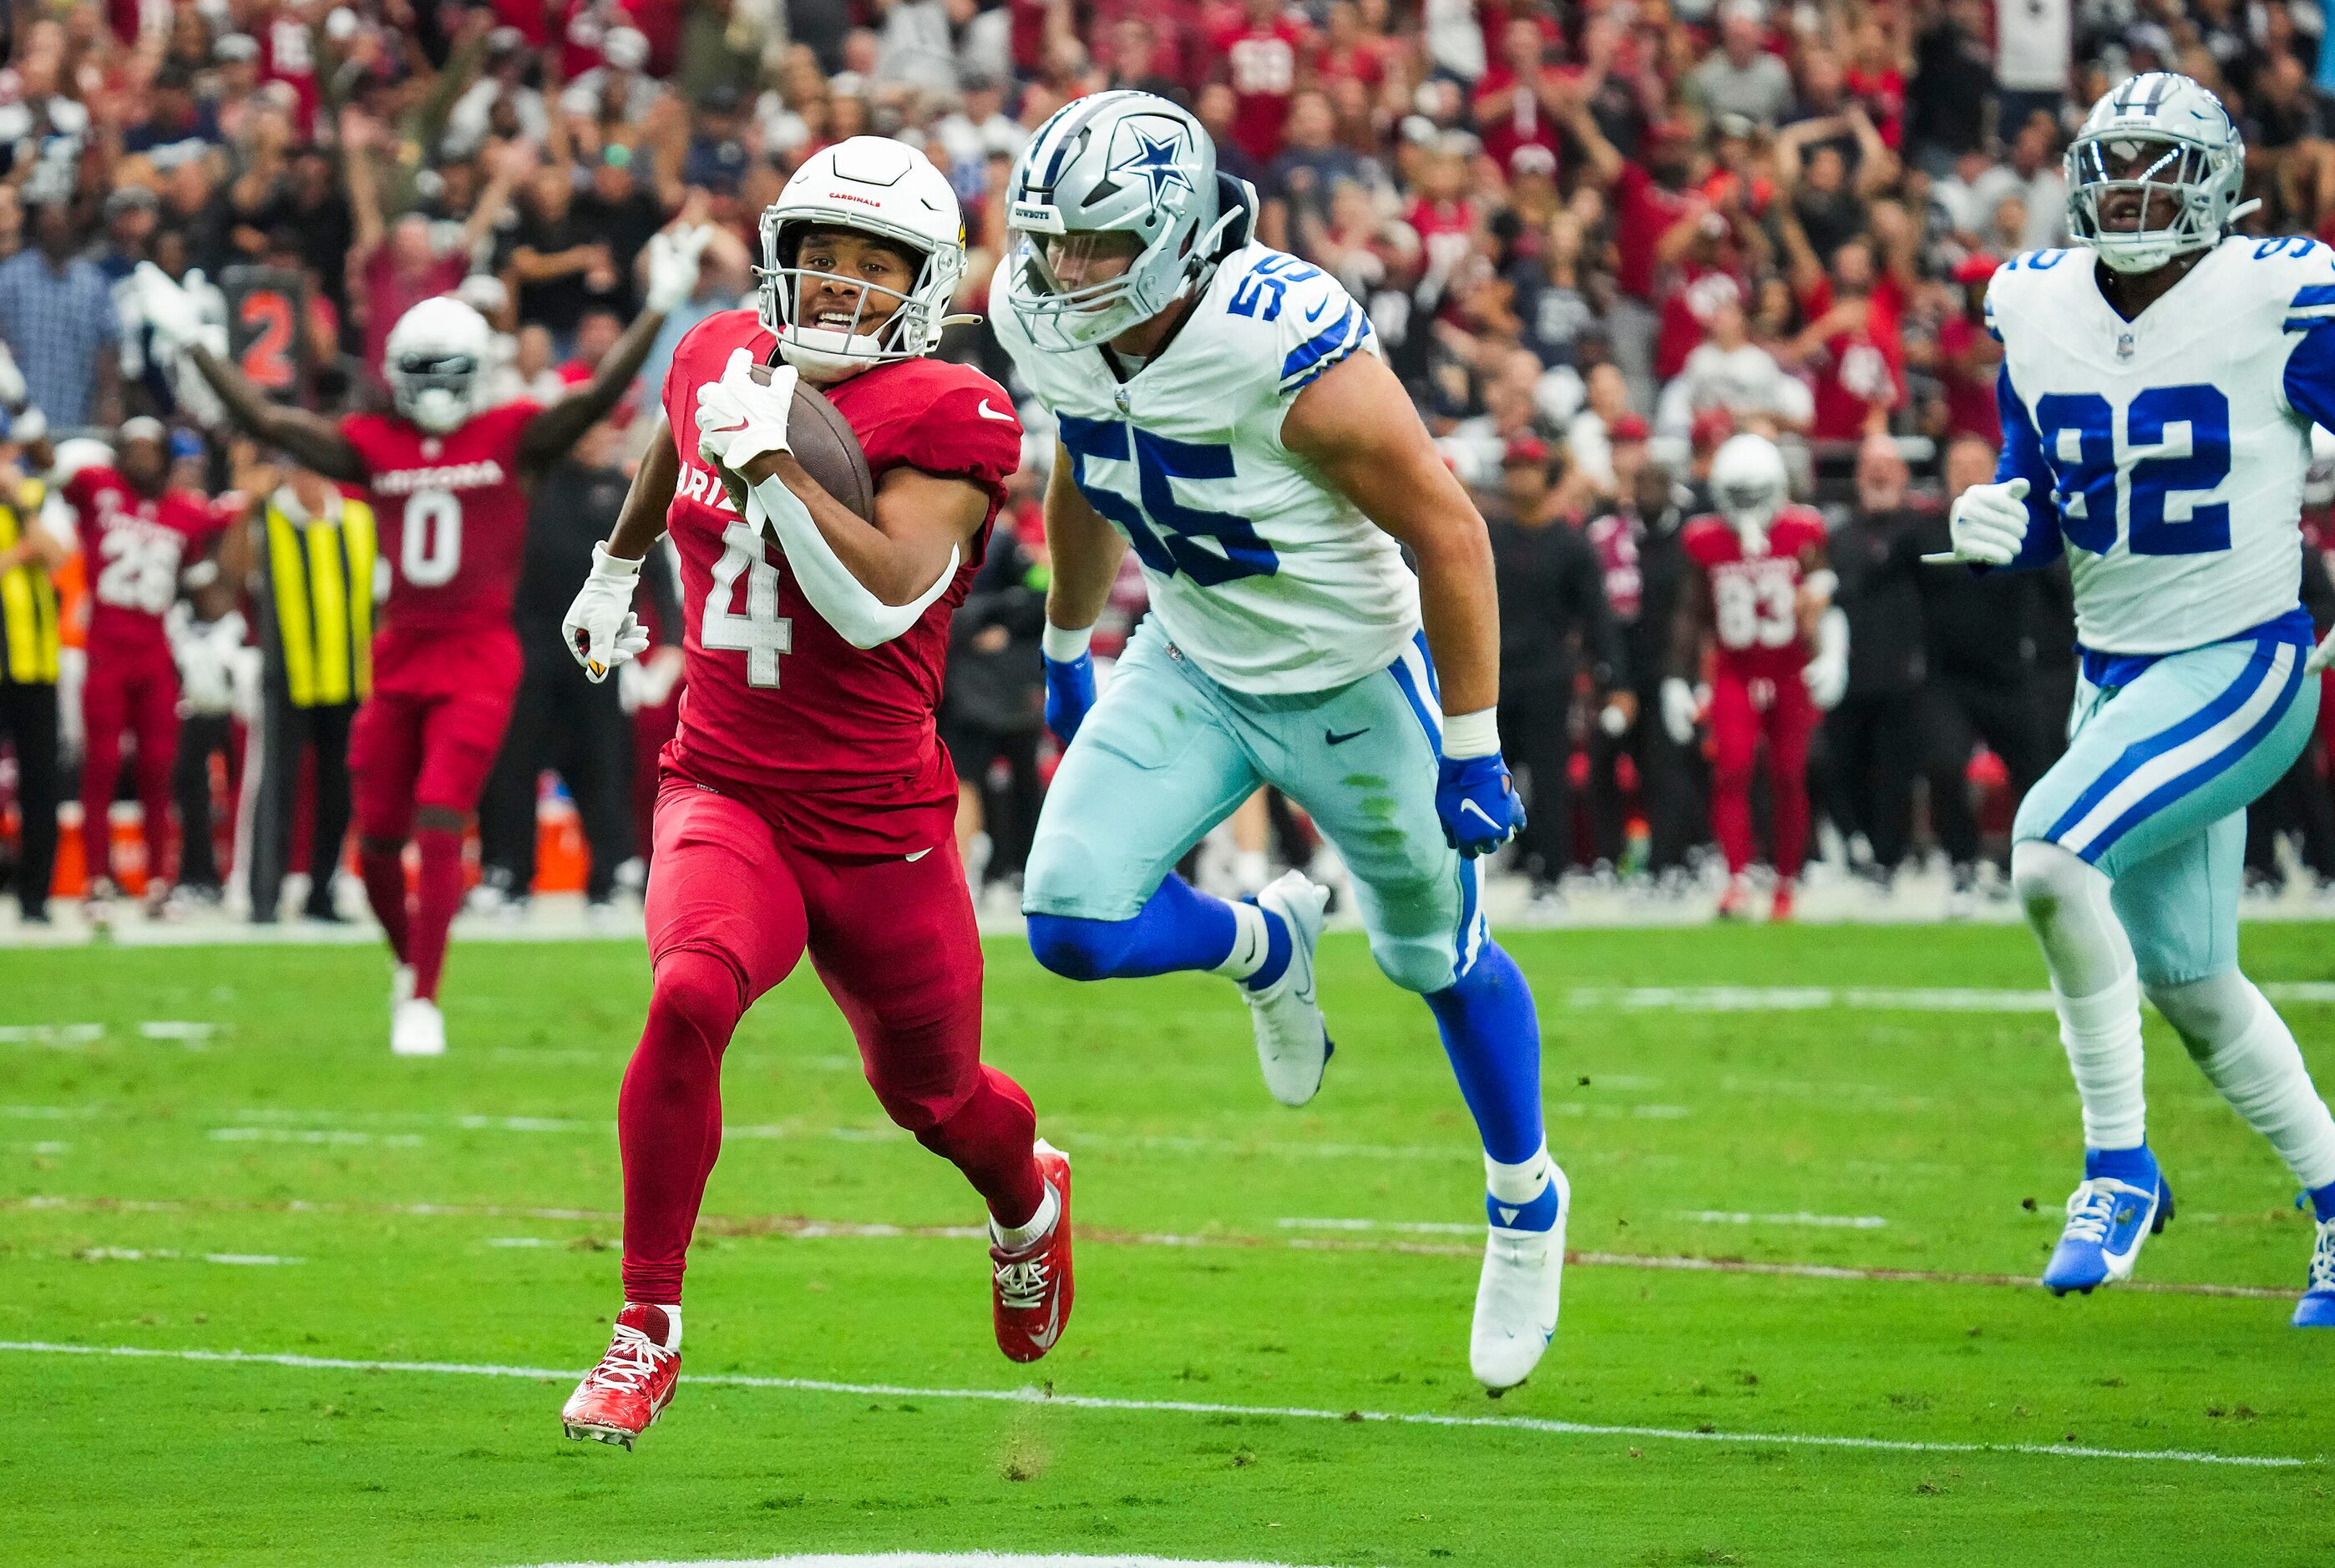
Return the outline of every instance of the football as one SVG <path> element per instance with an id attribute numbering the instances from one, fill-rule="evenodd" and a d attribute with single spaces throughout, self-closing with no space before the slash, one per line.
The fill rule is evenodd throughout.
<path id="1" fill-rule="evenodd" d="M 866 457 L 847 420 L 822 393 L 807 382 L 798 379 L 789 424 L 789 441 L 793 453 L 805 470 L 833 498 L 863 518 L 873 520 L 874 484 Z M 757 382 L 767 384 L 771 378 L 771 366 L 756 364 L 751 373 Z"/>

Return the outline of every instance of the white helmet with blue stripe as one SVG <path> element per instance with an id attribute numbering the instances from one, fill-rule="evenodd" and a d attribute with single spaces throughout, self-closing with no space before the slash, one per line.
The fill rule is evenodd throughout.
<path id="1" fill-rule="evenodd" d="M 2243 140 L 2217 96 L 2188 76 L 2161 72 L 2139 74 L 2117 86 L 2093 107 L 2067 152 L 2064 164 L 2070 233 L 2113 270 L 2127 274 L 2151 271 L 2185 253 L 2211 248 L 2253 204 L 2240 202 L 2244 171 Z"/>
<path id="2" fill-rule="evenodd" d="M 1221 253 L 1221 231 L 1242 217 L 1236 205 L 1221 201 L 1215 150 L 1207 132 L 1189 112 L 1166 98 L 1131 90 L 1112 90 L 1072 101 L 1043 123 L 1016 160 L 1010 185 L 1007 301 L 1039 348 L 1061 353 L 1103 344 L 1168 308 L 1187 290 L 1205 284 Z"/>

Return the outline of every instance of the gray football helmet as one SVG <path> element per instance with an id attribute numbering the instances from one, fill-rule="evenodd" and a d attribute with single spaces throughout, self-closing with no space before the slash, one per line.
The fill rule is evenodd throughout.
<path id="1" fill-rule="evenodd" d="M 2242 136 L 2216 95 L 2189 77 L 2169 73 L 2147 73 L 2121 82 L 2093 107 L 2064 157 L 2069 232 L 2114 271 L 2146 273 L 2187 252 L 2211 248 L 2253 204 L 2241 202 L 2245 155 Z M 2131 229 L 2107 227 L 2102 217 L 2103 198 L 2118 192 L 2137 193 L 2139 222 Z M 2153 198 L 2169 198 L 2176 208 L 2171 221 L 2151 227 L 2147 221 Z"/>

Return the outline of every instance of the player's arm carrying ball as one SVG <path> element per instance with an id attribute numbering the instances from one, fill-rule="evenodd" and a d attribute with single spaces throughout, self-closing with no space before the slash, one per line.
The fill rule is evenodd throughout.
<path id="1" fill-rule="evenodd" d="M 1412 552 L 1419 567 L 1422 615 L 1446 711 L 1436 807 L 1448 841 L 1468 858 L 1492 853 L 1524 827 L 1525 812 L 1501 754 L 1495 714 L 1498 695 L 1498 616 L 1493 558 L 1486 526 L 1461 486 L 1440 460 L 1396 376 L 1375 354 L 1361 353 L 1344 359 L 1305 388 L 1292 402 L 1281 430 L 1284 446 L 1313 464 L 1325 482 Z"/>
<path id="2" fill-rule="evenodd" d="M 801 593 L 827 622 L 857 648 L 871 649 L 906 633 L 953 582 L 965 546 L 988 517 L 988 496 L 975 484 L 901 467 L 886 473 L 877 489 L 874 521 L 865 520 L 828 493 L 798 461 L 789 445 L 788 427 L 799 373 L 790 365 L 770 369 L 764 381 L 746 349 L 735 350 L 721 380 L 698 389 L 700 457 L 747 490 L 747 520 L 771 534 L 785 553 Z"/>

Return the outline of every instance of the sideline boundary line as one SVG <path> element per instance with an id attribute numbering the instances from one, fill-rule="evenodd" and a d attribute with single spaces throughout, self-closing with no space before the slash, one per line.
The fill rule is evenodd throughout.
<path id="1" fill-rule="evenodd" d="M 2079 1445 L 1993 1444 L 1802 1434 L 1747 1433 L 1616 1424 L 1590 1424 L 1526 1417 L 1467 1417 L 1421 1412 L 1347 1410 L 1068 1395 L 1032 1387 L 999 1389 L 925 1388 L 739 1374 L 684 1375 L 683 1383 L 761 1389 L 897 1399 L 950 1399 L 1133 1413 L 1216 1415 L 1526 1432 L 1547 1435 L 1788 1446 L 1911 1454 L 2014 1454 L 2057 1457 L 2214 1465 L 2255 1468 L 2298 1468 L 2317 1461 L 2282 1456 L 2243 1456 L 2190 1450 L 2127 1450 Z M 169 1360 L 321 1370 L 488 1377 L 555 1382 L 582 1377 L 581 1370 L 459 1362 L 379 1360 L 276 1353 L 0 1341 L 0 1352 Z"/>
<path id="2" fill-rule="evenodd" d="M 0 1199 L 0 1212 L 130 1213 L 245 1213 L 537 1220 L 617 1225 L 623 1215 L 612 1211 L 497 1205 L 363 1204 L 303 1200 L 137 1200 L 37 1196 Z M 1567 1251 L 1568 1265 L 1754 1275 L 1831 1281 L 2040 1289 L 2034 1276 L 1999 1273 L 1967 1273 L 1686 1254 L 1639 1254 L 1576 1249 Z M 1216 1247 L 1475 1258 L 1481 1254 L 1481 1244 L 1310 1234 L 1266 1235 L 1240 1233 L 1176 1234 L 1080 1226 L 1079 1239 L 1102 1244 L 1186 1249 Z M 838 1239 L 979 1239 L 987 1234 L 979 1226 L 826 1221 L 797 1215 L 700 1215 L 700 1233 L 732 1238 Z M 2119 1292 L 2281 1302 L 2297 1301 L 2303 1292 L 2287 1288 L 2184 1282 L 2125 1281 L 2115 1286 Z"/>

